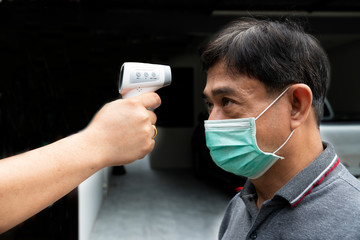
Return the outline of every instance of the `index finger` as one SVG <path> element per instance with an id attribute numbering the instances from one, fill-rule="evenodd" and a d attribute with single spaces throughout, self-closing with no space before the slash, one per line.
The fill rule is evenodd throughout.
<path id="1" fill-rule="evenodd" d="M 161 105 L 161 100 L 159 96 L 159 95 L 154 92 L 149 92 L 151 93 L 145 93 L 141 95 L 137 96 L 141 102 L 144 106 L 146 108 L 156 109 L 157 108 Z"/>

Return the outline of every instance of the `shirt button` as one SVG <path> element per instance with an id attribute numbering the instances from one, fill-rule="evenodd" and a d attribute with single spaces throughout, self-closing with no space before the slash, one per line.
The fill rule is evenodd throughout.
<path id="1" fill-rule="evenodd" d="M 251 239 L 256 239 L 257 237 L 257 233 L 255 232 L 253 232 L 250 236 Z"/>

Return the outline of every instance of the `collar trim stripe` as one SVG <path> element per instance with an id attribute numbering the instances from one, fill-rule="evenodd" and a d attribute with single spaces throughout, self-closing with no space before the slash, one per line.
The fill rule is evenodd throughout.
<path id="1" fill-rule="evenodd" d="M 317 186 L 323 181 L 325 177 L 337 167 L 340 162 L 340 161 L 337 155 L 336 154 L 334 158 L 331 162 L 328 166 L 328 167 L 324 169 L 314 181 L 298 196 L 292 201 L 290 203 L 292 208 L 293 207 L 294 207 L 302 201 L 304 197 L 311 193 L 312 189 Z"/>

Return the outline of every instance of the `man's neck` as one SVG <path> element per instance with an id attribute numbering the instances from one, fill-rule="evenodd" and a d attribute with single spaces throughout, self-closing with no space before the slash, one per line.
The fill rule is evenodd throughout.
<path id="1" fill-rule="evenodd" d="M 284 159 L 280 159 L 262 176 L 260 178 L 251 180 L 254 185 L 256 189 L 257 195 L 257 206 L 259 210 L 263 203 L 263 202 L 272 198 L 278 190 L 282 187 L 295 176 L 310 164 L 323 150 L 323 147 L 320 136 L 313 136 L 312 140 L 309 140 L 299 143 L 299 141 L 289 141 L 286 149 L 291 149 L 291 151 L 286 151 L 286 154 L 282 155 L 286 158 Z"/>

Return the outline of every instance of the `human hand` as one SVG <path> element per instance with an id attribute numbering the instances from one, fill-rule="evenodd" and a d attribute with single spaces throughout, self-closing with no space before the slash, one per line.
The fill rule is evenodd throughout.
<path id="1" fill-rule="evenodd" d="M 90 157 L 103 167 L 110 166 L 127 164 L 144 157 L 153 150 L 155 143 L 153 138 L 155 131 L 152 125 L 156 123 L 157 118 L 153 111 L 148 110 L 148 108 L 156 109 L 161 103 L 160 97 L 155 93 L 146 93 L 133 98 L 116 100 L 107 104 L 100 109 L 88 126 L 80 133 L 82 141 L 84 141 L 84 149 Z"/>
<path id="2" fill-rule="evenodd" d="M 124 100 L 117 100 L 109 103 L 102 107 L 87 127 L 81 132 L 59 140 L 49 145 L 7 158 L 0 161 L 0 207 L 0 234 L 32 216 L 62 197 L 98 170 L 108 166 L 127 164 L 143 157 L 153 149 L 155 142 L 153 138 L 155 132 L 152 125 L 156 123 L 156 115 L 146 108 L 157 108 L 161 102 L 160 97 L 155 93 L 149 93 Z"/>

